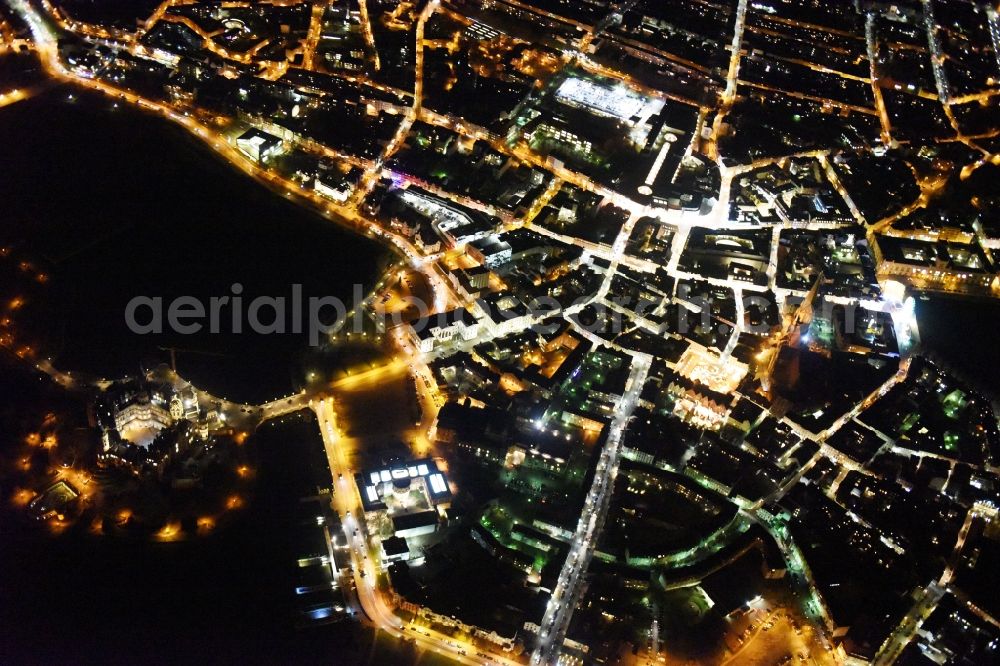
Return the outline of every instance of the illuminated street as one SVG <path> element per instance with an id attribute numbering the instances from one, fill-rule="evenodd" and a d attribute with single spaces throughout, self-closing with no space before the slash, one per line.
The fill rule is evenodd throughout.
<path id="1" fill-rule="evenodd" d="M 260 653 L 267 660 L 341 660 L 338 645 L 366 663 L 437 660 L 464 664 L 993 664 L 1000 643 L 1000 608 L 990 594 L 1000 556 L 1000 363 L 990 332 L 1000 322 L 1000 4 L 915 0 L 901 4 L 655 0 L 164 0 L 148 7 L 76 0 L 7 0 L 0 6 L 0 117 L 21 135 L 62 146 L 57 131 L 15 126 L 58 103 L 73 119 L 97 112 L 144 134 L 154 123 L 191 141 L 266 200 L 175 163 L 165 164 L 190 179 L 108 177 L 98 154 L 115 142 L 97 131 L 100 149 L 77 150 L 94 176 L 77 180 L 138 190 L 132 205 L 83 192 L 60 198 L 60 155 L 24 150 L 44 162 L 46 184 L 27 178 L 8 188 L 9 235 L 0 236 L 0 348 L 30 407 L 11 405 L 8 443 L 0 447 L 0 489 L 19 526 L 49 537 L 205 549 L 256 520 L 279 520 L 295 533 L 300 554 L 260 635 L 293 627 L 302 655 Z M 108 291 L 128 288 L 124 314 L 85 326 L 118 366 L 85 373 L 69 359 L 88 358 L 64 308 L 97 301 L 70 271 L 99 276 Z M 151 184 L 193 201 L 198 236 L 192 242 L 179 219 L 159 221 Z M 269 347 L 247 353 L 204 336 L 299 336 L 281 361 Z M 263 293 L 287 262 L 293 299 Z M 192 294 L 224 276 L 226 295 Z M 282 535 L 257 534 L 273 557 Z M 115 653 L 57 655 L 115 661 Z M 188 192 L 201 181 L 219 198 Z M 114 341 L 127 326 L 135 348 Z"/>

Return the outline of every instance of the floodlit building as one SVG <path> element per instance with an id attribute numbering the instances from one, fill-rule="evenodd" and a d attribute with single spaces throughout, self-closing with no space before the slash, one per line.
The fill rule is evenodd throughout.
<path id="1" fill-rule="evenodd" d="M 103 392 L 93 405 L 93 416 L 101 431 L 101 445 L 96 453 L 99 466 L 121 466 L 137 474 L 145 471 L 159 469 L 174 456 L 186 454 L 197 442 L 210 441 L 209 433 L 225 426 L 215 411 L 203 412 L 195 390 L 189 383 L 176 389 L 172 384 L 141 379 L 116 383 Z"/>
<path id="2" fill-rule="evenodd" d="M 940 241 L 934 243 L 884 236 L 878 236 L 872 246 L 873 254 L 877 262 L 877 273 L 880 280 L 891 279 L 906 283 L 916 288 L 942 291 L 980 293 L 991 289 L 997 277 L 989 259 L 977 244 L 965 245 Z"/>
<path id="3" fill-rule="evenodd" d="M 477 303 L 484 315 L 480 321 L 492 335 L 499 337 L 524 328 L 532 323 L 532 316 L 530 311 L 524 303 L 514 295 L 507 292 L 499 292 L 480 299 Z"/>
<path id="4" fill-rule="evenodd" d="M 369 469 L 359 473 L 355 477 L 365 512 L 387 511 L 392 515 L 424 510 L 436 507 L 446 507 L 452 496 L 446 477 L 438 468 L 434 460 L 429 458 L 406 462 L 402 462 L 382 467 Z"/>
<path id="5" fill-rule="evenodd" d="M 361 170 L 353 166 L 346 174 L 334 169 L 322 170 L 317 174 L 314 180 L 314 188 L 316 192 L 325 197 L 339 203 L 346 202 L 362 174 Z"/>
<path id="6" fill-rule="evenodd" d="M 549 122 L 539 122 L 527 136 L 530 143 L 537 144 L 551 143 L 561 147 L 567 152 L 589 158 L 594 152 L 593 142 L 582 136 L 563 121 L 553 120 Z"/>
<path id="7" fill-rule="evenodd" d="M 629 121 L 633 121 L 643 116 L 650 116 L 662 109 L 664 103 L 644 96 L 621 83 L 609 79 L 597 81 L 576 76 L 565 79 L 555 92 L 555 98 L 561 102 L 586 109 L 598 115 Z"/>
<path id="8" fill-rule="evenodd" d="M 170 399 L 170 415 L 174 421 L 178 421 L 182 419 L 194 420 L 198 419 L 200 412 L 200 407 L 196 392 L 192 386 L 189 384 L 181 389 Z"/>
<path id="9" fill-rule="evenodd" d="M 699 345 L 693 344 L 686 350 L 677 363 L 677 374 L 694 383 L 699 384 L 712 391 L 722 394 L 729 394 L 735 391 L 749 371 L 749 366 L 731 357 L 721 357 L 713 352 Z"/>
<path id="10" fill-rule="evenodd" d="M 704 388 L 682 380 L 678 380 L 669 385 L 667 391 L 674 401 L 674 414 L 684 421 L 702 429 L 713 430 L 719 430 L 725 422 L 730 412 L 730 407 L 726 403 L 724 395 L 720 395 Z"/>
<path id="11" fill-rule="evenodd" d="M 459 308 L 451 311 L 432 315 L 425 319 L 420 319 L 407 324 L 407 334 L 417 347 L 424 353 L 429 353 L 440 345 L 449 343 L 455 339 L 468 340 L 475 339 L 479 331 L 479 324 L 470 312 L 464 308 Z"/>
<path id="12" fill-rule="evenodd" d="M 261 165 L 270 158 L 281 153 L 284 146 L 282 139 L 256 128 L 250 128 L 236 139 L 237 147 L 256 162 Z"/>
<path id="13" fill-rule="evenodd" d="M 429 234 L 424 244 L 434 244 L 431 238 L 435 236 L 451 248 L 459 247 L 489 236 L 499 224 L 497 220 L 477 211 L 437 197 L 418 187 L 411 187 L 405 190 L 395 190 L 387 196 L 387 202 L 382 204 L 393 211 L 394 217 L 414 228 L 425 228 Z"/>
<path id="14" fill-rule="evenodd" d="M 512 248 L 510 244 L 503 240 L 498 236 L 494 235 L 470 242 L 467 250 L 470 256 L 477 260 L 488 269 L 494 269 L 512 260 Z"/>
<path id="15" fill-rule="evenodd" d="M 115 415 L 115 425 L 120 434 L 125 437 L 132 432 L 146 430 L 158 431 L 168 427 L 174 422 L 168 410 L 153 400 L 146 394 L 142 394 L 132 401 L 119 408 Z"/>

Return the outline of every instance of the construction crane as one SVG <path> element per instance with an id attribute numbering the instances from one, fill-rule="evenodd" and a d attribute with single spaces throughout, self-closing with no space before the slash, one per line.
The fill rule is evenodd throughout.
<path id="1" fill-rule="evenodd" d="M 170 354 L 170 361 L 172 372 L 177 373 L 176 358 L 176 353 L 180 352 L 192 354 L 197 354 L 209 356 L 215 356 L 219 357 L 226 356 L 224 353 L 199 350 L 184 349 L 172 347 L 164 347 L 162 346 L 157 348 L 163 351 L 168 351 Z"/>

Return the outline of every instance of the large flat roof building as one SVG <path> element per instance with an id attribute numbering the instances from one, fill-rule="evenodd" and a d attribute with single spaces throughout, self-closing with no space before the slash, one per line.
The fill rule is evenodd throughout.
<path id="1" fill-rule="evenodd" d="M 439 514 L 435 511 L 425 511 L 421 512 L 401 515 L 392 518 L 394 536 L 405 539 L 432 533 L 437 530 L 439 522 Z"/>
<path id="2" fill-rule="evenodd" d="M 250 128 L 236 139 L 237 147 L 256 162 L 261 163 L 270 157 L 279 153 L 283 147 L 283 142 L 281 138 L 255 128 Z"/>
<path id="3" fill-rule="evenodd" d="M 430 507 L 450 501 L 452 494 L 446 478 L 433 459 L 427 458 L 414 461 L 400 462 L 375 468 L 370 468 L 357 474 L 355 478 L 365 511 L 385 511 L 406 503 L 401 497 L 414 491 L 424 496 L 426 505 Z"/>

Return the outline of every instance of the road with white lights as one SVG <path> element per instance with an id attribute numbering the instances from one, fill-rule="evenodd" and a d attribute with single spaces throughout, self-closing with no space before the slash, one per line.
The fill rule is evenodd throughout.
<path id="1" fill-rule="evenodd" d="M 651 365 L 651 358 L 645 355 L 635 355 L 625 393 L 617 405 L 615 417 L 610 427 L 608 438 L 597 464 L 592 485 L 586 496 L 583 509 L 565 562 L 544 614 L 536 647 L 531 659 L 531 664 L 549 664 L 557 661 L 573 614 L 583 590 L 582 585 L 608 511 L 620 459 L 622 435 L 636 406 Z"/>
<path id="2" fill-rule="evenodd" d="M 379 568 L 375 565 L 379 558 L 371 547 L 363 518 L 363 508 L 352 473 L 341 444 L 341 437 L 337 425 L 333 399 L 314 400 L 311 406 L 317 416 L 333 480 L 333 505 L 339 514 L 347 541 L 351 561 L 346 575 L 354 584 L 359 604 L 365 616 L 378 628 L 397 638 L 413 640 L 420 647 L 444 654 L 461 664 L 496 664 L 506 666 L 518 666 L 522 663 L 465 641 L 439 633 L 430 628 L 406 623 L 393 612 L 392 607 L 378 588 Z"/>
<path id="3" fill-rule="evenodd" d="M 253 163 L 200 116 L 78 74 L 58 60 L 59 23 L 26 0 L 7 0 L 29 26 L 42 64 L 55 80 L 70 81 L 175 121 L 203 140 L 231 164 L 281 194 L 319 209 L 330 219 L 381 240 L 401 255 L 405 263 L 428 279 L 436 313 L 466 304 L 438 269 L 438 255 L 426 256 L 406 238 L 366 218 L 359 210 L 360 203 L 386 172 L 385 165 L 404 145 L 415 122 L 423 122 L 489 145 L 498 153 L 543 170 L 554 178 L 540 202 L 550 200 L 564 182 L 598 195 L 631 214 L 612 244 L 593 243 L 536 226 L 538 234 L 579 248 L 609 264 L 594 302 L 603 302 L 620 266 L 649 274 L 662 267 L 675 279 L 697 278 L 717 286 L 734 287 L 734 282 L 694 276 L 677 268 L 692 224 L 732 229 L 747 226 L 729 220 L 730 189 L 734 176 L 777 162 L 773 157 L 739 167 L 720 166 L 723 181 L 718 205 L 710 219 L 699 221 L 640 205 L 584 175 L 536 153 L 522 141 L 512 144 L 486 129 L 459 118 L 423 107 L 424 85 L 425 27 L 439 6 L 438 0 L 427 2 L 416 21 L 415 82 L 411 107 L 395 107 L 404 115 L 394 136 L 377 159 L 365 160 L 337 154 L 314 142 L 303 143 L 304 149 L 347 161 L 365 172 L 348 206 L 336 206 L 316 193 Z M 255 408 L 263 421 L 311 407 L 316 412 L 333 480 L 332 504 L 341 518 L 350 564 L 341 570 L 342 579 L 353 582 L 359 610 L 379 629 L 465 664 L 523 664 L 518 660 L 404 621 L 395 614 L 390 596 L 379 590 L 380 559 L 366 530 L 363 509 L 339 429 L 334 401 L 325 396 L 356 384 L 376 382 L 383 374 L 406 370 L 421 377 L 417 391 L 434 383 L 426 364 L 434 355 L 415 353 L 400 339 L 407 358 L 324 386 L 322 391 L 301 392 Z M 619 400 L 584 503 L 571 546 L 542 619 L 531 664 L 553 664 L 559 660 L 573 614 L 585 590 L 586 575 L 609 509 L 621 454 L 623 434 L 636 407 L 653 360 L 648 355 L 626 352 L 633 358 L 626 391 Z M 787 417 L 782 421 L 804 439 L 817 442 L 820 448 L 810 465 L 822 456 L 839 466 L 843 476 L 862 467 L 825 441 L 907 376 L 909 359 L 904 358 L 896 375 L 820 434 L 808 432 Z M 636 223 L 644 216 L 667 217 L 677 229 L 666 265 L 626 255 L 625 248 Z M 707 145 L 709 156 L 718 157 L 717 141 L 723 133 L 726 116 L 736 103 L 748 0 L 738 0 L 721 111 L 715 117 Z M 938 586 L 929 586 L 882 652 L 895 657 L 937 603 Z M 787 561 L 805 571 L 816 615 L 826 613 L 796 544 L 778 534 L 758 505 L 742 509 L 774 536 Z M 927 25 L 936 85 L 941 99 L 947 102 L 949 89 L 933 19 Z M 303 59 L 311 66 L 320 39 L 323 2 L 314 3 Z M 892 218 L 876 222 L 871 231 L 887 230 L 898 217 L 926 204 L 943 184 L 929 178 L 921 181 L 921 200 Z M 830 151 L 803 152 L 798 156 L 818 158 L 857 219 L 861 216 L 826 160 Z M 360 0 L 359 11 L 366 45 L 377 70 L 379 65 L 366 1 Z M 770 286 L 774 290 L 780 230 L 791 226 L 785 218 L 773 227 L 773 250 L 767 270 Z M 871 79 L 885 140 L 891 139 L 891 130 L 872 61 Z M 147 24 L 121 48 L 136 50 L 138 36 L 162 19 L 172 0 L 165 1 Z M 419 431 L 430 429 L 436 399 L 427 388 Z M 0 91 L 0 106 L 21 101 L 35 90 Z M 531 222 L 541 207 L 538 202 L 522 220 L 500 215 L 508 228 Z M 68 387 L 76 380 L 41 363 L 38 368 Z M 207 48 L 226 59 L 249 60 L 216 47 L 210 37 L 204 35 Z M 477 203 L 422 184 L 444 198 L 478 209 Z M 871 14 L 866 27 L 869 57 L 876 52 Z M 587 50 L 600 26 L 583 35 L 579 48 Z M 734 290 L 739 310 L 742 290 L 767 289 L 743 284 Z M 580 333 L 597 344 L 609 344 L 586 330 Z M 946 586 L 953 571 L 951 563 L 938 585 Z M 170 17 L 198 32 L 199 28 L 186 18 Z M 961 552 L 969 521 L 959 538 L 956 553 Z M 82 34 L 106 42 L 110 34 Z M 730 338 L 730 349 L 738 341 L 739 327 Z M 579 54 L 581 65 L 598 67 Z M 793 483 L 787 483 L 777 493 L 785 493 Z M 489 338 L 484 332 L 474 343 Z M 805 228 L 824 228 L 810 222 Z"/>

